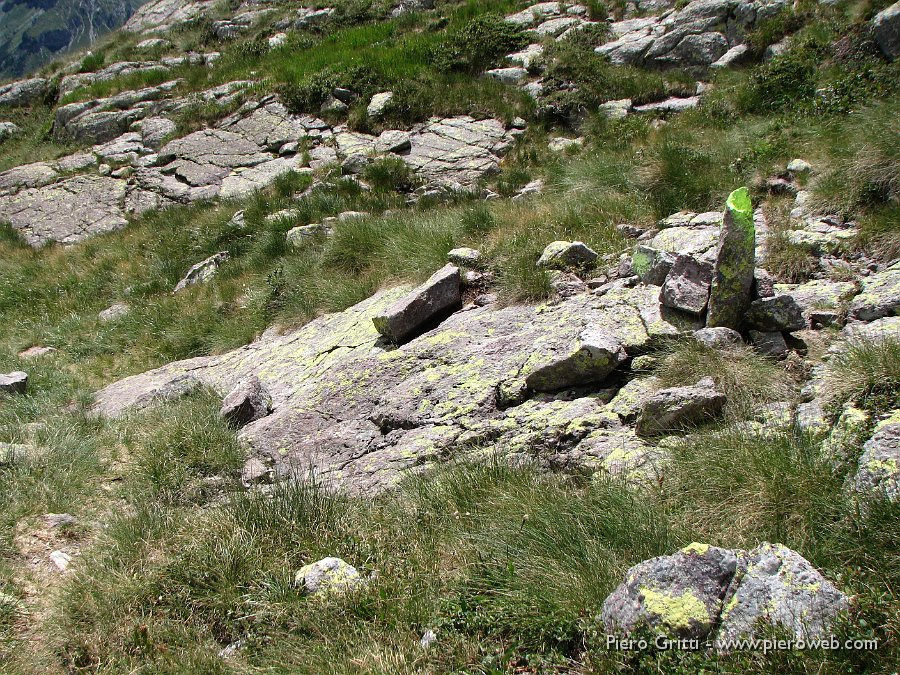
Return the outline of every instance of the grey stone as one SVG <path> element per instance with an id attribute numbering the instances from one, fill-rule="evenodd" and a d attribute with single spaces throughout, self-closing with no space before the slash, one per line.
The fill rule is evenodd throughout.
<path id="1" fill-rule="evenodd" d="M 448 262 L 461 267 L 476 268 L 479 266 L 481 259 L 481 253 L 475 249 L 462 247 L 450 250 L 447 255 Z"/>
<path id="2" fill-rule="evenodd" d="M 544 53 L 544 46 L 539 43 L 532 43 L 522 50 L 508 55 L 507 58 L 511 63 L 526 69 L 530 69 L 538 65 L 542 58 Z"/>
<path id="3" fill-rule="evenodd" d="M 725 596 L 736 572 L 738 559 L 735 551 L 694 543 L 669 556 L 663 556 L 647 560 L 629 569 L 625 580 L 603 603 L 601 617 L 608 634 L 623 636 L 629 635 L 642 628 L 647 628 L 679 638 L 705 638 L 715 626 L 722 609 Z"/>
<path id="4" fill-rule="evenodd" d="M 53 528 L 62 528 L 71 527 L 77 524 L 77 520 L 73 515 L 66 513 L 59 514 L 49 513 L 42 518 L 48 527 Z"/>
<path id="5" fill-rule="evenodd" d="M 241 482 L 244 487 L 250 487 L 265 481 L 271 477 L 271 472 L 264 462 L 254 457 L 252 457 L 244 463 L 241 473 Z"/>
<path id="6" fill-rule="evenodd" d="M 620 100 L 614 100 L 605 102 L 598 107 L 598 112 L 608 119 L 622 119 L 626 117 L 632 109 L 632 99 L 622 99 Z"/>
<path id="7" fill-rule="evenodd" d="M 556 353 L 535 361 L 525 378 L 525 382 L 530 389 L 537 391 L 555 391 L 569 387 L 601 382 L 623 362 L 628 358 L 623 346 L 617 337 L 604 331 L 601 327 L 589 327 L 580 334 L 577 340 Z"/>
<path id="8" fill-rule="evenodd" d="M 328 557 L 303 567 L 297 572 L 294 583 L 307 594 L 328 593 L 342 593 L 363 587 L 366 583 L 355 568 L 339 558 L 333 557 Z"/>
<path id="9" fill-rule="evenodd" d="M 589 265 L 597 259 L 597 254 L 585 244 L 579 241 L 572 242 L 562 241 L 555 241 L 548 245 L 544 250 L 538 261 L 537 265 L 542 268 L 565 270 Z"/>
<path id="10" fill-rule="evenodd" d="M 717 642 L 720 649 L 724 648 L 724 641 L 758 636 L 758 628 L 768 625 L 785 631 L 796 640 L 829 639 L 838 615 L 849 608 L 849 599 L 798 553 L 782 545 L 764 542 L 749 552 L 740 555 L 737 573 L 724 603 L 717 635 Z"/>
<path id="11" fill-rule="evenodd" d="M 679 255 L 665 278 L 661 291 L 660 300 L 664 306 L 698 315 L 702 315 L 707 305 L 712 274 L 712 265 L 708 263 L 699 261 L 689 255 Z"/>
<path id="12" fill-rule="evenodd" d="M 743 44 L 739 44 L 732 47 L 716 60 L 710 64 L 710 68 L 726 68 L 732 65 L 739 63 L 747 53 L 749 49 L 747 45 Z"/>
<path id="13" fill-rule="evenodd" d="M 177 131 L 177 125 L 172 121 L 163 117 L 154 117 L 141 120 L 133 125 L 140 133 L 142 138 L 143 144 L 151 148 L 160 148 L 167 139 Z"/>
<path id="14" fill-rule="evenodd" d="M 634 107 L 634 111 L 638 113 L 670 113 L 679 112 L 697 107 L 701 101 L 699 95 L 685 98 L 671 97 L 662 101 L 656 102 Z"/>
<path id="15" fill-rule="evenodd" d="M 460 285 L 461 281 L 459 268 L 452 264 L 448 264 L 429 278 L 425 283 L 392 305 L 383 313 L 373 318 L 373 322 L 378 332 L 393 342 L 401 343 L 416 335 L 432 322 L 461 305 Z"/>
<path id="16" fill-rule="evenodd" d="M 877 424 L 871 437 L 866 442 L 859 460 L 858 469 L 852 481 L 853 490 L 867 499 L 882 498 L 894 502 L 900 500 L 900 410 L 894 410 L 888 418 Z"/>
<path id="17" fill-rule="evenodd" d="M 699 342 L 708 347 L 719 349 L 723 349 L 742 344 L 743 342 L 740 334 L 735 330 L 724 327 L 717 327 L 715 328 L 704 328 L 694 332 L 693 337 Z"/>
<path id="18" fill-rule="evenodd" d="M 644 245 L 638 245 L 632 255 L 632 268 L 634 272 L 644 283 L 659 286 L 663 285 L 676 260 L 676 255 L 667 251 Z"/>
<path id="19" fill-rule="evenodd" d="M 788 352 L 787 344 L 781 332 L 775 331 L 769 331 L 749 330 L 749 338 L 751 343 L 761 355 L 780 359 L 785 357 Z"/>
<path id="20" fill-rule="evenodd" d="M 727 201 L 725 215 L 721 229 L 712 280 L 707 317 L 707 326 L 712 327 L 722 326 L 736 329 L 740 328 L 745 313 L 750 303 L 755 267 L 755 229 L 749 193 L 745 187 L 731 193 Z"/>
<path id="21" fill-rule="evenodd" d="M 178 283 L 172 293 L 177 293 L 192 285 L 199 283 L 205 283 L 214 277 L 221 265 L 229 259 L 229 253 L 225 251 L 214 254 L 200 262 L 192 266 Z"/>
<path id="22" fill-rule="evenodd" d="M 871 321 L 900 313 L 900 262 L 896 262 L 888 269 L 863 278 L 861 292 L 855 297 L 850 305 L 849 314 L 851 319 L 862 321 Z"/>
<path id="23" fill-rule="evenodd" d="M 507 67 L 492 69 L 485 72 L 487 76 L 497 80 L 504 84 L 511 85 L 516 85 L 521 83 L 528 78 L 528 71 L 522 67 Z"/>
<path id="24" fill-rule="evenodd" d="M 802 308 L 791 295 L 778 295 L 774 297 L 761 298 L 751 302 L 746 314 L 746 325 L 758 331 L 777 331 L 790 332 L 801 330 L 808 324 L 804 318 Z"/>
<path id="25" fill-rule="evenodd" d="M 35 345 L 18 353 L 18 358 L 28 359 L 39 358 L 51 355 L 58 352 L 57 348 L 46 346 L 39 346 Z"/>
<path id="26" fill-rule="evenodd" d="M 138 9 L 125 24 L 124 30 L 139 33 L 147 33 L 157 31 L 166 31 L 178 25 L 211 13 L 217 0 L 153 0 Z"/>
<path id="27" fill-rule="evenodd" d="M 584 137 L 573 138 L 559 137 L 550 138 L 548 145 L 548 149 L 555 152 L 562 152 L 574 148 L 582 147 L 584 144 Z"/>
<path id="28" fill-rule="evenodd" d="M 374 94 L 371 99 L 367 107 L 367 115 L 370 117 L 377 118 L 381 117 L 393 97 L 393 92 L 388 91 Z"/>
<path id="29" fill-rule="evenodd" d="M 292 228 L 286 234 L 286 238 L 287 242 L 294 246 L 300 246 L 304 244 L 312 238 L 322 235 L 327 235 L 331 234 L 332 230 L 324 225 L 316 223 Z"/>
<path id="30" fill-rule="evenodd" d="M 15 124 L 11 122 L 0 122 L 0 143 L 17 136 L 21 134 L 21 129 Z"/>
<path id="31" fill-rule="evenodd" d="M 271 412 L 272 404 L 271 397 L 256 376 L 251 376 L 237 384 L 233 390 L 225 398 L 219 414 L 222 418 L 238 428 L 243 427 L 266 416 Z"/>
<path id="32" fill-rule="evenodd" d="M 0 374 L 0 392 L 8 394 L 17 394 L 19 395 L 27 393 L 28 383 L 28 374 L 22 371 L 16 371 L 6 374 Z"/>
<path id="33" fill-rule="evenodd" d="M 645 437 L 659 436 L 666 433 L 680 430 L 716 417 L 721 413 L 726 402 L 726 396 L 717 390 L 712 378 L 706 377 L 693 386 L 676 387 L 660 390 L 645 400 L 636 422 L 635 430 L 638 436 Z"/>
<path id="34" fill-rule="evenodd" d="M 887 58 L 892 61 L 900 57 L 900 2 L 896 2 L 878 13 L 872 20 L 872 29 L 875 40 L 879 47 Z"/>
<path id="35" fill-rule="evenodd" d="M 765 269 L 759 268 L 755 269 L 754 276 L 752 296 L 754 300 L 762 298 L 771 298 L 776 295 L 774 278 Z"/>
<path id="36" fill-rule="evenodd" d="M 411 133 L 399 130 L 386 130 L 379 135 L 375 143 L 374 148 L 376 152 L 383 153 L 393 153 L 397 154 L 409 151 L 411 148 Z"/>
<path id="37" fill-rule="evenodd" d="M 805 160 L 797 158 L 792 160 L 787 164 L 786 169 L 791 175 L 800 175 L 812 173 L 812 166 Z"/>
<path id="38" fill-rule="evenodd" d="M 129 314 L 131 310 L 130 306 L 125 303 L 115 303 L 98 314 L 98 318 L 101 322 L 106 323 L 112 322 Z"/>
<path id="39" fill-rule="evenodd" d="M 71 564 L 72 558 L 68 553 L 60 550 L 55 550 L 49 554 L 49 559 L 60 572 L 65 572 Z"/>

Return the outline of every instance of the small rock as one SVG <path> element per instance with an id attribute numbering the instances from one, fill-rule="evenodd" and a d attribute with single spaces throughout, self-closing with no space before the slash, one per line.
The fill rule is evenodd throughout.
<path id="1" fill-rule="evenodd" d="M 699 261 L 689 255 L 678 255 L 663 283 L 660 295 L 660 301 L 665 306 L 698 315 L 702 315 L 707 305 L 712 274 L 712 264 Z"/>
<path id="2" fill-rule="evenodd" d="M 28 374 L 21 371 L 15 371 L 8 374 L 0 374 L 0 392 L 10 394 L 25 394 L 28 386 Z"/>
<path id="3" fill-rule="evenodd" d="M 473 268 L 477 268 L 481 259 L 481 253 L 477 250 L 470 248 L 463 247 L 450 250 L 447 255 L 448 262 L 462 267 Z"/>
<path id="4" fill-rule="evenodd" d="M 294 583 L 308 594 L 315 594 L 325 592 L 345 592 L 364 586 L 365 582 L 355 568 L 339 558 L 333 557 L 328 557 L 303 567 L 297 572 Z"/>
<path id="5" fill-rule="evenodd" d="M 517 85 L 524 81 L 528 78 L 528 72 L 525 68 L 519 67 L 506 67 L 493 69 L 486 71 L 485 75 L 508 85 Z"/>
<path id="6" fill-rule="evenodd" d="M 18 353 L 19 358 L 28 359 L 37 358 L 53 354 L 58 351 L 56 348 L 43 346 L 33 346 Z"/>
<path id="7" fill-rule="evenodd" d="M 190 268 L 184 277 L 176 286 L 172 293 L 177 293 L 191 285 L 207 282 L 214 277 L 221 265 L 229 259 L 229 254 L 227 251 L 219 252 L 196 264 Z"/>
<path id="8" fill-rule="evenodd" d="M 802 159 L 793 159 L 787 164 L 786 169 L 789 173 L 795 176 L 798 175 L 811 173 L 812 167 L 808 162 Z"/>
<path id="9" fill-rule="evenodd" d="M 395 343 L 401 343 L 413 337 L 419 332 L 446 313 L 461 306 L 461 277 L 459 268 L 450 263 L 437 272 L 422 285 L 411 292 L 405 297 L 394 303 L 381 314 L 373 318 L 373 323 L 379 333 Z"/>
<path id="10" fill-rule="evenodd" d="M 72 515 L 67 513 L 59 514 L 49 513 L 44 516 L 44 521 L 49 528 L 71 527 L 76 524 L 78 520 Z"/>
<path id="11" fill-rule="evenodd" d="M 716 349 L 721 349 L 742 344 L 743 342 L 740 334 L 735 330 L 724 327 L 715 327 L 713 328 L 703 328 L 694 332 L 693 337 L 699 342 L 709 347 Z"/>
<path id="12" fill-rule="evenodd" d="M 543 360 L 539 361 L 525 379 L 527 386 L 534 391 L 556 391 L 572 386 L 584 385 L 603 381 L 608 375 L 627 359 L 627 355 L 622 344 L 614 337 L 597 328 L 590 328 L 583 331 L 575 342 L 566 350 L 550 354 Z"/>
<path id="13" fill-rule="evenodd" d="M 411 150 L 411 135 L 408 131 L 394 130 L 386 130 L 379 135 L 375 143 L 374 150 L 379 153 L 389 153 L 400 154 Z"/>
<path id="14" fill-rule="evenodd" d="M 286 33 L 280 32 L 269 37 L 267 41 L 270 48 L 273 49 L 283 46 L 286 43 L 288 36 Z"/>
<path id="15" fill-rule="evenodd" d="M 597 259 L 598 255 L 584 243 L 579 241 L 572 242 L 562 241 L 555 241 L 548 245 L 544 250 L 537 263 L 539 267 L 564 270 L 570 268 L 575 268 L 591 264 Z"/>
<path id="16" fill-rule="evenodd" d="M 373 95 L 367 108 L 367 116 L 374 118 L 378 118 L 382 116 L 385 109 L 393 98 L 393 92 L 387 91 L 389 92 L 381 92 Z"/>
<path id="17" fill-rule="evenodd" d="M 291 228 L 286 234 L 286 241 L 293 246 L 297 247 L 302 245 L 310 239 L 320 235 L 328 235 L 332 233 L 332 230 L 326 226 L 317 223 Z"/>
<path id="18" fill-rule="evenodd" d="M 219 413 L 220 417 L 239 428 L 267 416 L 272 408 L 272 399 L 257 377 L 253 375 L 238 383 L 234 388 L 225 398 Z"/>
<path id="19" fill-rule="evenodd" d="M 560 152 L 568 150 L 575 147 L 581 147 L 584 145 L 585 139 L 581 137 L 573 139 L 562 137 L 556 137 L 551 139 L 548 145 L 549 150 L 556 152 Z"/>
<path id="20" fill-rule="evenodd" d="M 262 482 L 268 479 L 271 474 L 270 470 L 259 458 L 253 457 L 245 462 L 242 468 L 241 475 L 241 482 L 243 486 L 248 488 L 255 484 Z"/>
<path id="21" fill-rule="evenodd" d="M 11 122 L 0 122 L 0 143 L 21 134 L 21 130 L 18 126 Z"/>
<path id="22" fill-rule="evenodd" d="M 129 305 L 125 303 L 115 303 L 99 313 L 97 318 L 104 323 L 109 323 L 125 316 L 130 313 L 131 309 Z"/>
<path id="23" fill-rule="evenodd" d="M 632 108 L 632 99 L 622 99 L 605 102 L 598 107 L 598 112 L 605 117 L 612 120 L 621 119 L 627 117 Z"/>
<path id="24" fill-rule="evenodd" d="M 775 280 L 767 271 L 761 268 L 755 268 L 754 276 L 752 296 L 754 300 L 762 298 L 771 298 L 775 296 Z"/>
<path id="25" fill-rule="evenodd" d="M 328 97 L 319 110 L 323 113 L 327 113 L 338 114 L 346 112 L 348 110 L 349 106 L 345 103 L 332 95 Z"/>
<path id="26" fill-rule="evenodd" d="M 638 245 L 635 249 L 631 259 L 633 272 L 646 284 L 661 286 L 665 281 L 676 260 L 676 254 L 644 245 Z"/>
<path id="27" fill-rule="evenodd" d="M 868 322 L 900 313 L 900 261 L 885 270 L 869 276 L 863 280 L 861 292 L 853 300 L 850 306 L 849 315 L 851 319 Z"/>
<path id="28" fill-rule="evenodd" d="M 51 552 L 49 557 L 52 563 L 57 567 L 60 572 L 65 572 L 68 568 L 72 559 L 70 555 L 60 550 L 56 550 Z"/>
<path id="29" fill-rule="evenodd" d="M 749 330 L 749 338 L 751 343 L 761 355 L 779 359 L 786 357 L 788 352 L 787 344 L 781 332 L 775 331 L 769 331 Z"/>
<path id="30" fill-rule="evenodd" d="M 650 437 L 681 430 L 687 427 L 718 416 L 722 411 L 726 402 L 725 395 L 716 390 L 713 378 L 706 377 L 693 386 L 676 387 L 660 390 L 646 400 L 637 419 L 635 431 L 638 436 Z"/>
<path id="31" fill-rule="evenodd" d="M 630 238 L 637 238 L 641 236 L 645 233 L 645 230 L 627 223 L 616 224 L 616 229 L 624 236 Z"/>
<path id="32" fill-rule="evenodd" d="M 746 316 L 746 325 L 758 331 L 777 331 L 790 332 L 801 330 L 807 326 L 801 307 L 791 295 L 779 295 L 774 297 L 759 298 L 750 303 Z"/>

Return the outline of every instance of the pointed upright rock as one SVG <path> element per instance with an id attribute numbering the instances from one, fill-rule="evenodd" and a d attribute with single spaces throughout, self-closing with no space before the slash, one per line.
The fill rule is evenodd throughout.
<path id="1" fill-rule="evenodd" d="M 707 326 L 739 329 L 751 301 L 755 262 L 755 230 L 751 200 L 747 188 L 743 187 L 732 192 L 727 199 L 724 219 L 721 228 L 708 305 Z"/>

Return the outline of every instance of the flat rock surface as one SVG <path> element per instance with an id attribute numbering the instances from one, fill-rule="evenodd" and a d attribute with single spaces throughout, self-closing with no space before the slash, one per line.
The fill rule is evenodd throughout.
<path id="1" fill-rule="evenodd" d="M 681 328 L 663 318 L 658 309 L 658 286 L 613 290 L 602 298 L 584 293 L 552 306 L 483 307 L 456 313 L 435 329 L 395 349 L 385 347 L 371 320 L 408 292 L 407 287 L 385 291 L 341 313 L 325 316 L 285 336 L 267 337 L 225 355 L 178 362 L 114 383 L 97 393 L 96 410 L 113 418 L 161 399 L 172 399 L 204 384 L 224 396 L 239 382 L 254 374 L 273 397 L 273 414 L 246 426 L 241 434 L 256 456 L 271 462 L 277 475 L 313 470 L 340 488 L 355 492 L 369 492 L 389 487 L 407 470 L 418 470 L 480 448 L 535 459 L 546 464 L 585 467 L 596 470 L 648 467 L 646 448 L 596 394 L 533 393 L 523 385 L 527 376 L 565 351 L 589 328 L 600 327 L 632 355 L 647 349 L 655 339 L 700 327 L 695 324 Z M 497 397 L 502 389 L 523 391 L 517 406 L 500 408 Z"/>

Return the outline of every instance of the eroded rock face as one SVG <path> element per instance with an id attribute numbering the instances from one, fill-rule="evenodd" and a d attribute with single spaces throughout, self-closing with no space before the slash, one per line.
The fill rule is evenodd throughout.
<path id="1" fill-rule="evenodd" d="M 480 447 L 506 456 L 528 458 L 542 465 L 648 475 L 656 470 L 659 453 L 647 447 L 604 405 L 609 395 L 582 393 L 535 393 L 526 383 L 528 375 L 565 354 L 590 329 L 602 330 L 631 356 L 647 350 L 654 340 L 700 327 L 671 323 L 659 312 L 658 287 L 617 288 L 600 297 L 584 293 L 551 306 L 481 307 L 455 313 L 434 329 L 395 349 L 386 349 L 372 320 L 409 292 L 406 287 L 383 292 L 339 314 L 325 316 L 288 335 L 265 338 L 228 354 L 180 362 L 114 383 L 97 394 L 97 411 L 112 418 L 206 384 L 223 396 L 248 377 L 255 374 L 272 396 L 274 413 L 247 425 L 240 434 L 256 456 L 270 463 L 277 477 L 313 469 L 325 480 L 350 492 L 371 492 L 389 487 L 407 471 L 419 471 Z"/>
<path id="2" fill-rule="evenodd" d="M 0 106 L 17 107 L 32 105 L 42 100 L 47 96 L 50 85 L 49 81 L 43 78 L 31 78 L 33 79 L 22 80 L 0 86 Z"/>
<path id="3" fill-rule="evenodd" d="M 252 376 L 238 383 L 232 391 L 225 397 L 220 413 L 221 417 L 237 427 L 242 427 L 249 423 L 265 417 L 271 410 L 271 398 L 256 376 Z"/>

